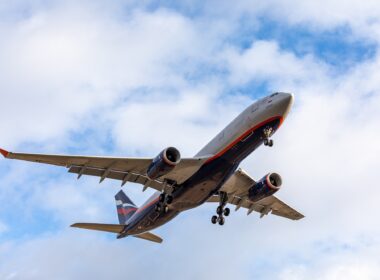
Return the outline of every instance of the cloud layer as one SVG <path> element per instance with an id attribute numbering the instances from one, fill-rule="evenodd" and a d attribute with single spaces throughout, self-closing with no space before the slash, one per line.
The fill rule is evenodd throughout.
<path id="1" fill-rule="evenodd" d="M 380 5 L 373 1 L 364 3 L 335 1 L 314 3 L 278 1 L 254 2 L 238 1 L 233 5 L 220 1 L 171 3 L 117 1 L 107 5 L 100 1 L 70 1 L 20 1 L 0 4 L 0 62 L 0 96 L 3 104 L 0 114 L 1 146 L 19 151 L 139 156 L 153 156 L 166 146 L 175 145 L 186 156 L 192 156 L 235 116 L 257 98 L 276 90 L 294 92 L 296 103 L 289 117 L 274 138 L 276 144 L 272 149 L 260 148 L 241 165 L 257 179 L 272 170 L 283 175 L 285 186 L 277 196 L 305 214 L 307 218 L 296 223 L 271 216 L 261 220 L 254 214 L 248 217 L 241 211 L 232 214 L 224 227 L 214 227 L 209 221 L 215 205 L 206 205 L 183 214 L 156 232 L 166 239 L 162 247 L 136 239 L 114 240 L 112 235 L 67 229 L 68 224 L 79 221 L 116 223 L 113 198 L 120 184 L 108 180 L 99 186 L 97 178 L 84 178 L 79 181 L 59 168 L 1 160 L 0 173 L 0 279 L 37 279 L 54 277 L 60 279 L 127 277 L 134 278 L 170 278 L 180 274 L 185 279 L 233 278 L 248 279 L 377 279 L 379 274 L 380 222 L 376 217 L 379 192 L 376 186 L 379 163 L 380 91 L 378 43 L 379 39 Z M 360 40 L 372 48 L 370 57 L 365 56 L 359 60 L 346 57 L 351 66 L 342 70 L 342 65 L 328 59 L 320 48 L 306 46 L 301 54 L 282 36 L 275 35 L 282 32 L 295 32 L 298 44 L 303 44 L 303 32 L 314 39 L 308 45 L 327 33 L 337 34 L 334 40 L 348 48 Z M 148 197 L 139 186 L 131 184 L 126 190 L 138 204 Z M 260 34 L 267 31 L 274 36 L 263 38 Z M 339 47 L 328 51 L 340 55 Z M 271 31 L 273 21 L 278 27 Z M 357 52 L 367 52 L 362 46 Z"/>

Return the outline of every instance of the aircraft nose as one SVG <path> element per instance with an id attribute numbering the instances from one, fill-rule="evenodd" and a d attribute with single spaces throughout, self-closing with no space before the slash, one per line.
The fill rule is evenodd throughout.
<path id="1" fill-rule="evenodd" d="M 277 107 L 280 113 L 285 119 L 288 114 L 294 102 L 294 95 L 290 93 L 281 93 L 279 97 L 278 96 Z"/>

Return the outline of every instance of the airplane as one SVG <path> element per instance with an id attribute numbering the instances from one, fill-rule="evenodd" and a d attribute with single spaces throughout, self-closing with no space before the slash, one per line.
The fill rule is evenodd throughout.
<path id="1" fill-rule="evenodd" d="M 157 190 L 141 207 L 137 207 L 121 189 L 115 196 L 119 224 L 75 223 L 72 227 L 116 233 L 118 238 L 132 236 L 155 242 L 160 243 L 164 240 L 150 231 L 170 221 L 182 212 L 199 206 L 207 202 L 217 203 L 216 214 L 212 216 L 211 223 L 223 225 L 226 217 L 231 213 L 226 204 L 231 204 L 236 206 L 235 210 L 246 208 L 248 215 L 255 211 L 259 213 L 261 218 L 269 213 L 294 220 L 303 219 L 303 215 L 280 200 L 273 195 L 282 187 L 282 177 L 276 173 L 269 173 L 261 179 L 256 181 L 238 166 L 242 161 L 262 144 L 269 147 L 273 146 L 272 136 L 279 128 L 288 114 L 295 100 L 291 93 L 276 92 L 270 95 L 260 99 L 247 108 L 192 158 L 181 158 L 180 152 L 175 147 L 169 147 L 160 152 L 155 158 L 134 158 L 33 154 L 15 153 L 0 149 L 0 153 L 6 158 L 42 163 L 66 167 L 70 173 L 78 174 L 78 179 L 83 175 L 96 176 L 100 178 L 100 183 L 107 178 L 121 181 L 121 188 L 128 182 L 138 183 L 142 185 L 144 192 L 148 187 Z"/>

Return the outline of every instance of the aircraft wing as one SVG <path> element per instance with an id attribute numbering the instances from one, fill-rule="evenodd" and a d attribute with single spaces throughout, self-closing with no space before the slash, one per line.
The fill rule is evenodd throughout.
<path id="1" fill-rule="evenodd" d="M 248 190 L 255 182 L 246 172 L 240 169 L 235 172 L 227 182 L 222 187 L 221 191 L 225 191 L 228 195 L 228 203 L 236 205 L 236 210 L 242 207 L 248 209 L 248 215 L 255 211 L 260 213 L 262 217 L 270 213 L 279 216 L 294 220 L 298 220 L 304 218 L 304 215 L 303 215 L 277 198 L 273 195 L 265 198 L 257 202 L 251 202 L 248 198 Z M 219 196 L 213 196 L 207 202 L 219 202 Z"/>
<path id="2" fill-rule="evenodd" d="M 60 155 L 33 154 L 17 153 L 10 152 L 0 149 L 0 153 L 6 158 L 10 159 L 14 159 L 60 166 L 66 167 L 70 173 L 74 173 L 78 174 L 78 179 L 83 175 L 88 175 L 100 177 L 100 183 L 106 178 L 120 180 L 123 186 L 127 182 L 132 182 L 144 185 L 144 188 L 149 187 L 160 191 L 163 189 L 164 179 L 169 179 L 175 181 L 180 184 L 186 180 L 198 170 L 208 158 L 187 158 L 181 159 L 180 163 L 169 173 L 155 180 L 150 180 L 146 175 L 147 170 L 153 158 L 133 158 L 111 157 L 82 156 Z"/>

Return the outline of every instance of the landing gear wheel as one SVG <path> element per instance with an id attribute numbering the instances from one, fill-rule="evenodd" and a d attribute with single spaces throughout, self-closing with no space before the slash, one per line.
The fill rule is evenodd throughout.
<path id="1" fill-rule="evenodd" d="M 230 213 L 230 209 L 224 207 L 227 205 L 228 199 L 228 194 L 225 192 L 219 192 L 219 205 L 216 210 L 217 216 L 213 216 L 211 220 L 213 224 L 219 223 L 219 225 L 223 225 L 225 223 L 225 219 L 224 216 L 228 216 Z"/>
<path id="2" fill-rule="evenodd" d="M 264 145 L 267 146 L 269 145 L 269 140 L 268 139 L 264 139 Z"/>
<path id="3" fill-rule="evenodd" d="M 214 215 L 215 216 L 212 216 L 211 220 L 212 224 L 216 224 L 218 220 L 218 217 Z"/>
<path id="4" fill-rule="evenodd" d="M 169 195 L 166 197 L 166 204 L 168 204 L 168 205 L 172 203 L 173 201 L 173 196 Z"/>
<path id="5" fill-rule="evenodd" d="M 229 208 L 225 208 L 224 211 L 224 216 L 229 216 L 230 212 L 230 209 Z"/>
<path id="6" fill-rule="evenodd" d="M 271 147 L 273 146 L 273 141 L 271 138 L 268 143 L 268 146 Z"/>
<path id="7" fill-rule="evenodd" d="M 165 199 L 166 195 L 163 193 L 161 193 L 159 197 L 159 202 L 162 203 L 166 200 Z"/>

